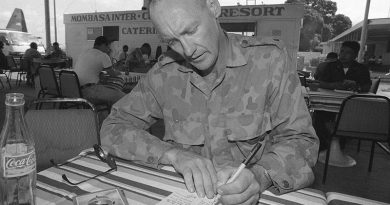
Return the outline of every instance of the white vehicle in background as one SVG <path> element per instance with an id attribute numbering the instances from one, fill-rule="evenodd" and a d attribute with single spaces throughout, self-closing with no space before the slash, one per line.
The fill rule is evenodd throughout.
<path id="1" fill-rule="evenodd" d="M 7 25 L 6 29 L 0 29 L 0 39 L 4 44 L 3 54 L 7 55 L 11 55 L 17 57 L 22 56 L 27 49 L 30 48 L 30 43 L 35 42 L 38 46 L 38 51 L 43 54 L 45 53 L 45 49 L 43 45 L 40 37 L 35 36 L 32 34 L 27 32 L 27 29 L 24 17 L 23 11 L 16 7 Z"/>
<path id="2" fill-rule="evenodd" d="M 38 50 L 41 54 L 45 54 L 45 50 L 42 43 L 40 38 L 33 35 L 29 33 L 17 31 L 6 30 L 0 29 L 0 40 L 3 41 L 4 45 L 4 51 L 5 55 L 20 56 L 22 56 L 27 49 L 30 48 L 30 43 L 35 42 L 38 46 Z"/>

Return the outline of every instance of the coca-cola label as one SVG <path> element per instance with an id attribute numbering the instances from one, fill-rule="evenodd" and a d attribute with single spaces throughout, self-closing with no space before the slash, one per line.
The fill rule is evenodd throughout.
<path id="1" fill-rule="evenodd" d="M 35 151 L 26 154 L 20 155 L 9 155 L 5 154 L 2 158 L 2 164 L 4 176 L 8 178 L 13 177 L 23 176 L 28 174 L 36 169 L 36 158 Z"/>

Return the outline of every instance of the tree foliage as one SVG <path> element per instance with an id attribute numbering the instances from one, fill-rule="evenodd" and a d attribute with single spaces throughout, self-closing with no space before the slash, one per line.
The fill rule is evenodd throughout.
<path id="1" fill-rule="evenodd" d="M 336 14 L 337 10 L 337 3 L 330 0 L 289 0 L 285 3 L 293 3 L 300 2 L 305 4 L 305 10 L 303 22 L 303 26 L 301 30 L 300 42 L 299 51 L 317 51 L 319 48 L 318 44 L 322 41 L 322 42 L 327 41 L 348 29 L 352 26 L 351 20 L 346 16 L 342 14 Z"/>

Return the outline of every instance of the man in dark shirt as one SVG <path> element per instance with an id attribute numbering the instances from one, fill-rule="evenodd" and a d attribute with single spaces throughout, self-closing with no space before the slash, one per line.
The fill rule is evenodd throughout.
<path id="1" fill-rule="evenodd" d="M 331 58 L 326 60 L 326 61 L 318 66 L 315 76 L 316 80 L 320 81 L 320 88 L 330 89 L 351 90 L 361 92 L 368 92 L 371 85 L 370 73 L 367 67 L 359 63 L 355 60 L 360 49 L 359 43 L 355 41 L 345 41 L 342 45 L 339 56 L 339 60 L 337 60 L 337 53 L 329 53 Z M 329 141 L 328 137 L 330 133 L 329 127 L 334 123 L 336 114 L 334 113 L 323 111 L 316 111 L 314 115 L 314 127 L 320 139 L 320 151 L 326 148 Z"/>
<path id="2" fill-rule="evenodd" d="M 339 79 L 335 78 L 333 72 L 338 70 L 342 69 L 343 65 L 342 64 L 338 59 L 338 54 L 334 52 L 331 52 L 327 54 L 325 61 L 319 64 L 314 75 L 314 78 L 317 80 L 327 82 L 332 82 L 343 81 L 343 79 Z"/>
<path id="3" fill-rule="evenodd" d="M 0 43 L 0 74 L 2 69 L 6 69 L 7 67 L 7 59 L 2 50 L 4 46 L 4 44 L 1 40 Z"/>
<path id="4" fill-rule="evenodd" d="M 370 88 L 371 84 L 370 73 L 367 67 L 359 63 L 355 60 L 358 55 L 360 48 L 359 42 L 354 41 L 345 41 L 342 45 L 339 56 L 339 61 L 336 60 L 332 62 L 324 62 L 327 64 L 320 65 L 315 76 L 318 81 L 320 81 L 320 87 L 329 89 L 352 90 L 362 92 L 367 92 Z"/>

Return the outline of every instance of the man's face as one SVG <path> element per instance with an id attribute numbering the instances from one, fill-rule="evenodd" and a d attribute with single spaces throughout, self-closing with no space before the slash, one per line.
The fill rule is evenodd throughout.
<path id="1" fill-rule="evenodd" d="M 100 45 L 100 50 L 103 52 L 108 54 L 109 55 L 111 51 L 111 48 L 110 50 L 109 44 L 104 44 Z"/>
<path id="2" fill-rule="evenodd" d="M 202 6 L 198 0 L 162 0 L 150 9 L 152 20 L 159 31 L 163 40 L 175 51 L 185 58 L 195 67 L 199 70 L 203 71 L 213 67 L 218 56 L 219 50 L 218 46 L 219 28 L 216 19 L 216 12 L 207 5 Z"/>
<path id="3" fill-rule="evenodd" d="M 344 64 L 348 64 L 352 62 L 357 56 L 353 49 L 350 48 L 345 46 L 342 46 L 340 52 L 339 56 L 339 60 Z"/>
<path id="4" fill-rule="evenodd" d="M 123 49 L 123 53 L 124 51 L 126 53 L 128 50 L 127 46 L 126 48 L 125 46 Z"/>

